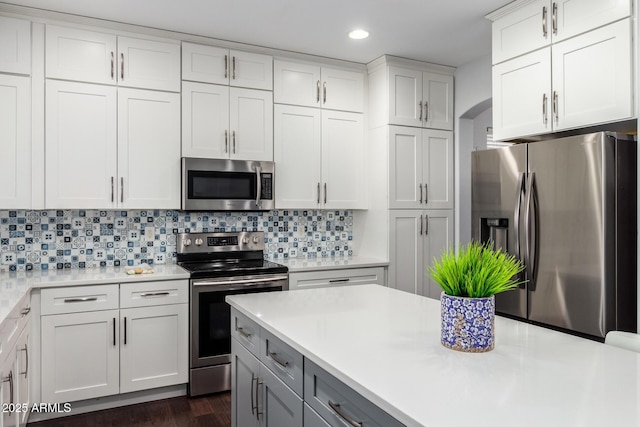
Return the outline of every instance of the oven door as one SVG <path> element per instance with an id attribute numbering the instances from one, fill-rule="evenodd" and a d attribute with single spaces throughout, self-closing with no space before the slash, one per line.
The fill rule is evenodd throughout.
<path id="1" fill-rule="evenodd" d="M 274 208 L 273 192 L 274 170 L 273 162 L 246 161 L 235 160 L 182 158 L 182 209 L 187 210 L 236 210 L 243 211 L 270 210 Z"/>
<path id="2" fill-rule="evenodd" d="M 191 346 L 190 350 L 191 368 L 211 366 L 230 362 L 231 344 L 230 307 L 225 301 L 226 295 L 242 294 L 288 290 L 288 275 L 284 274 L 273 275 L 245 276 L 209 279 L 197 279 L 191 281 L 191 320 L 190 324 Z"/>

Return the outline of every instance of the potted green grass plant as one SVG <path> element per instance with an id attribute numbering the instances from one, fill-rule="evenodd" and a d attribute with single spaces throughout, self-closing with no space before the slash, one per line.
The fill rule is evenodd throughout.
<path id="1" fill-rule="evenodd" d="M 445 251 L 439 260 L 435 260 L 429 270 L 434 280 L 439 284 L 443 291 L 441 295 L 441 341 L 444 346 L 456 350 L 467 352 L 485 352 L 494 349 L 495 294 L 511 290 L 524 282 L 519 279 L 519 273 L 524 270 L 524 265 L 513 256 L 500 249 L 493 249 L 493 242 L 480 243 L 474 241 L 460 248 L 457 255 L 451 250 Z"/>

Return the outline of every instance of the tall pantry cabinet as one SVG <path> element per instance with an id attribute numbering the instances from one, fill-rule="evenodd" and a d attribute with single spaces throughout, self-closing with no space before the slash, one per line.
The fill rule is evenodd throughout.
<path id="1" fill-rule="evenodd" d="M 434 258 L 454 244 L 453 121 L 453 68 L 385 56 L 369 64 L 369 100 L 370 104 L 369 129 L 369 211 L 356 220 L 366 224 L 361 236 L 363 251 L 368 255 L 389 258 L 388 286 L 409 292 L 439 299 L 440 289 L 431 279 L 428 270 Z M 384 247 L 367 238 L 372 234 L 388 243 Z"/>

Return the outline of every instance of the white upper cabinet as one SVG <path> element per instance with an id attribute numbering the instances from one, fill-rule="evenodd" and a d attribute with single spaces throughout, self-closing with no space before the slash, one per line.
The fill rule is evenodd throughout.
<path id="1" fill-rule="evenodd" d="M 424 127 L 451 130 L 453 129 L 453 76 L 428 72 L 396 66 L 389 66 L 389 124 L 418 127 Z"/>
<path id="2" fill-rule="evenodd" d="M 0 16 L 0 72 L 29 75 L 31 72 L 31 22 L 24 20 Z"/>
<path id="3" fill-rule="evenodd" d="M 226 49 L 217 47 L 184 42 L 182 46 L 183 50 L 182 57 L 182 76 L 183 80 L 265 90 L 271 90 L 273 86 L 273 60 L 271 56 Z"/>
<path id="4" fill-rule="evenodd" d="M 632 15 L 632 0 L 536 0 L 527 3 L 522 6 L 507 6 L 501 10 L 489 15 L 489 19 L 495 19 L 492 26 L 492 63 L 496 64 L 543 47 L 578 35 Z"/>
<path id="5" fill-rule="evenodd" d="M 154 41 L 125 37 L 121 37 L 111 34 L 48 25 L 46 31 L 46 77 L 51 78 L 105 84 L 118 84 L 122 86 L 180 92 L 180 44 Z"/>
<path id="6" fill-rule="evenodd" d="M 5 75 L 0 74 L 0 184 L 0 209 L 25 209 L 31 207 L 31 160 L 32 156 L 31 145 L 31 81 L 30 77 Z"/>
<path id="7" fill-rule="evenodd" d="M 311 64 L 274 60 L 274 103 L 287 104 L 311 107 L 320 107 L 328 109 L 358 112 L 362 112 L 364 103 L 364 73 L 339 69 Z"/>
<path id="8" fill-rule="evenodd" d="M 249 160 L 273 160 L 273 113 L 272 92 L 266 91 L 190 82 L 183 82 L 182 101 L 182 157 L 225 158 Z"/>

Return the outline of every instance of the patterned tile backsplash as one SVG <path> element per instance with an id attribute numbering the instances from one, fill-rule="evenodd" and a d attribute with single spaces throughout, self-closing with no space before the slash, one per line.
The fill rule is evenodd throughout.
<path id="1" fill-rule="evenodd" d="M 16 211 L 0 210 L 0 271 L 43 270 L 128 265 L 136 265 L 141 263 L 156 264 L 176 262 L 176 233 L 182 232 L 221 231 L 265 231 L 265 257 L 276 258 L 309 258 L 352 255 L 352 233 L 353 217 L 351 211 L 289 210 L 261 212 L 194 212 L 155 210 L 105 211 L 97 210 L 75 210 Z"/>

